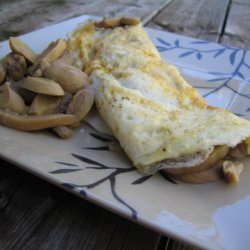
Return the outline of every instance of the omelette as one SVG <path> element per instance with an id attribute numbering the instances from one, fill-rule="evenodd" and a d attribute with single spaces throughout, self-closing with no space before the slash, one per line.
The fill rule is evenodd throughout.
<path id="1" fill-rule="evenodd" d="M 160 170 L 175 175 L 193 173 L 210 168 L 221 159 L 227 159 L 237 149 L 243 148 L 245 157 L 249 152 L 250 122 L 239 117 L 224 109 L 208 105 L 204 98 L 190 85 L 184 79 L 176 67 L 164 61 L 140 23 L 137 18 L 105 18 L 101 21 L 89 20 L 79 25 L 70 35 L 68 41 L 68 48 L 78 54 L 78 66 L 90 75 L 96 94 L 95 101 L 98 112 L 110 129 L 133 164 L 142 174 L 151 175 Z"/>

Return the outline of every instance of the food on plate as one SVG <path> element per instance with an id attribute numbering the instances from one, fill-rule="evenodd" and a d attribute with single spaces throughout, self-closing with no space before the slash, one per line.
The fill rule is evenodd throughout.
<path id="1" fill-rule="evenodd" d="M 57 83 L 51 80 L 46 78 L 36 77 L 26 77 L 20 82 L 20 86 L 23 88 L 39 94 L 43 94 L 51 96 L 63 96 L 65 93 L 62 87 Z"/>
<path id="2" fill-rule="evenodd" d="M 119 26 L 132 25 L 136 25 L 140 24 L 140 18 L 138 17 L 105 17 L 100 21 L 95 22 L 95 26 L 99 27 L 100 28 L 113 28 Z"/>
<path id="3" fill-rule="evenodd" d="M 60 125 L 60 126 L 53 127 L 54 132 L 61 138 L 64 139 L 71 137 L 74 133 L 74 132 L 73 128 L 71 128 L 68 126 L 64 126 Z"/>
<path id="4" fill-rule="evenodd" d="M 54 61 L 62 56 L 66 49 L 66 44 L 65 40 L 61 39 L 59 39 L 54 42 L 50 43 L 50 44 L 45 50 L 44 49 L 40 55 L 38 55 L 35 61 L 32 66 L 28 69 L 28 73 L 33 76 L 42 76 L 46 67 L 50 65 L 50 63 L 54 62 Z"/>
<path id="5" fill-rule="evenodd" d="M 20 55 L 14 54 L 11 53 L 6 56 L 3 61 L 4 61 L 5 68 L 9 77 L 14 80 L 17 81 L 23 78 L 27 67 L 26 62 L 24 57 Z"/>
<path id="6" fill-rule="evenodd" d="M 237 161 L 235 162 L 233 162 L 228 160 L 223 163 L 223 172 L 226 179 L 228 183 L 233 184 L 239 182 L 239 178 L 244 168 L 243 164 L 242 163 Z"/>
<path id="7" fill-rule="evenodd" d="M 20 114 L 24 113 L 25 109 L 25 104 L 23 98 L 17 93 L 13 90 L 11 89 L 10 84 L 11 83 L 7 82 L 5 84 L 0 87 L 0 108 L 7 108 L 12 111 L 17 113 Z"/>
<path id="8" fill-rule="evenodd" d="M 225 160 L 233 159 L 232 154 L 239 146 L 244 148 L 244 157 L 249 154 L 250 122 L 238 117 L 224 109 L 208 105 L 204 98 L 199 95 L 197 91 L 185 81 L 176 67 L 163 61 L 159 53 L 137 19 L 138 18 L 105 18 L 100 21 L 89 20 L 81 24 L 72 32 L 68 41 L 69 50 L 77 53 L 79 59 L 77 65 L 89 74 L 96 91 L 95 101 L 99 113 L 111 130 L 134 165 L 142 174 L 151 175 L 159 171 L 169 174 L 185 181 L 196 182 L 202 182 L 212 180 L 218 176 L 217 171 L 226 176 L 226 180 L 230 180 L 231 170 L 226 171 Z M 189 179 L 191 175 L 202 176 L 194 180 Z"/>
<path id="9" fill-rule="evenodd" d="M 60 38 L 53 42 L 39 54 L 35 53 L 27 44 L 15 37 L 9 38 L 9 44 L 12 52 L 0 60 L 0 124 L 15 129 L 26 131 L 31 131 L 49 128 L 62 138 L 67 138 L 73 135 L 74 130 L 85 117 L 89 114 L 94 102 L 100 114 L 134 165 L 142 174 L 151 175 L 159 171 L 165 174 L 169 174 L 178 180 L 193 183 L 199 183 L 216 180 L 222 177 L 229 183 L 237 183 L 244 167 L 239 160 L 250 154 L 250 122 L 240 118 L 223 109 L 208 105 L 198 92 L 185 81 L 176 67 L 163 61 L 159 53 L 142 27 L 138 17 L 118 17 L 110 18 L 106 17 L 101 21 L 90 20 L 78 26 L 70 35 L 67 41 Z"/>
<path id="10" fill-rule="evenodd" d="M 85 87 L 90 85 L 90 80 L 87 75 L 86 73 L 85 73 L 81 70 L 71 65 L 59 62 L 55 62 L 45 69 L 44 76 L 49 79 L 50 79 L 60 84 L 66 92 L 73 94 L 82 89 Z"/>
<path id="11" fill-rule="evenodd" d="M 0 60 L 0 124 L 18 130 L 28 131 L 39 130 L 49 128 L 57 134 L 61 138 L 68 138 L 74 134 L 74 129 L 78 126 L 80 121 L 85 117 L 91 108 L 94 102 L 95 92 L 90 86 L 90 80 L 87 75 L 75 66 L 76 58 L 74 54 L 69 52 L 66 47 L 66 40 L 60 39 L 53 42 L 44 50 L 38 55 L 26 44 L 18 38 L 10 37 L 9 44 L 12 52 Z"/>
<path id="12" fill-rule="evenodd" d="M 79 118 L 77 119 L 82 120 L 88 113 L 93 105 L 95 97 L 95 93 L 93 89 L 89 87 L 87 87 L 85 88 L 80 90 L 73 96 L 72 100 L 69 104 L 67 108 L 66 113 L 70 114 L 74 114 Z"/>
<path id="13" fill-rule="evenodd" d="M 49 128 L 61 125 L 74 125 L 78 123 L 78 119 L 77 119 L 76 115 L 66 114 L 51 114 L 35 116 L 31 116 L 25 115 L 21 116 L 15 113 L 13 113 L 9 111 L 0 110 L 0 124 L 4 125 L 11 128 L 24 131 L 29 131 L 38 130 L 42 129 Z"/>
<path id="14" fill-rule="evenodd" d="M 60 104 L 62 97 L 53 96 L 49 96 L 41 94 L 37 94 L 30 106 L 28 112 L 28 114 L 33 115 L 41 115 L 46 114 L 53 113 Z"/>
<path id="15" fill-rule="evenodd" d="M 175 175 L 176 180 L 179 180 L 188 183 L 202 183 L 219 180 L 220 179 L 223 177 L 222 169 L 222 162 L 220 161 L 215 164 L 211 165 L 209 168 L 204 170 L 186 174 Z"/>
<path id="16" fill-rule="evenodd" d="M 37 56 L 33 50 L 21 40 L 15 37 L 10 37 L 9 39 L 9 43 L 10 47 L 13 52 L 14 53 L 22 56 L 30 63 L 34 63 L 37 57 Z"/>

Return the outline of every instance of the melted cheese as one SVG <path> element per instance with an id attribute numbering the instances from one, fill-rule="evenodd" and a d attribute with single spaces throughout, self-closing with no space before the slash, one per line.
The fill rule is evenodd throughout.
<path id="1" fill-rule="evenodd" d="M 162 161 L 172 159 L 176 161 L 180 157 L 193 155 L 199 152 L 210 152 L 217 145 L 226 145 L 233 147 L 250 136 L 250 123 L 223 109 L 209 106 L 196 90 L 187 83 L 181 76 L 177 68 L 163 61 L 158 52 L 141 26 L 118 27 L 111 29 L 103 29 L 97 28 L 90 21 L 74 31 L 71 36 L 68 43 L 70 49 L 78 52 L 81 66 L 91 74 L 92 81 L 97 90 L 96 103 L 100 114 L 106 122 L 135 166 L 143 173 L 150 174 L 155 172 L 155 165 Z"/>

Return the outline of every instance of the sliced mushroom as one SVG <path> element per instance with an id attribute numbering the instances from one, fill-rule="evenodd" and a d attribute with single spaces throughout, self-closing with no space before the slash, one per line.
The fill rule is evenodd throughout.
<path id="1" fill-rule="evenodd" d="M 21 55 L 30 63 L 34 63 L 37 57 L 37 56 L 33 50 L 25 43 L 21 40 L 15 37 L 10 37 L 9 40 L 9 45 L 13 53 Z"/>
<path id="2" fill-rule="evenodd" d="M 12 79 L 8 77 L 8 82 L 10 82 L 10 87 L 18 94 L 22 97 L 26 105 L 30 105 L 35 97 L 36 95 L 37 94 L 33 92 L 25 89 L 20 86 L 20 81 L 15 81 Z"/>
<path id="3" fill-rule="evenodd" d="M 17 94 L 14 90 L 11 89 L 10 84 L 11 83 L 7 82 L 5 84 L 1 86 L 0 93 L 0 108 L 6 108 L 14 112 L 21 114 L 25 111 L 25 105 L 24 101 L 21 96 Z"/>
<path id="4" fill-rule="evenodd" d="M 64 52 L 66 48 L 66 43 L 64 39 L 60 38 L 59 39 L 55 41 L 50 43 L 48 47 L 43 51 L 39 57 L 40 58 L 45 58 L 50 62 L 52 62 L 59 58 Z"/>
<path id="5" fill-rule="evenodd" d="M 72 51 L 65 50 L 65 51 L 62 56 L 55 61 L 57 63 L 61 63 L 70 65 L 75 66 L 76 63 L 78 59 L 77 53 Z"/>
<path id="6" fill-rule="evenodd" d="M 53 81 L 49 79 L 37 77 L 26 77 L 28 78 L 24 78 L 20 83 L 20 86 L 36 93 L 48 95 L 53 96 L 62 96 L 64 95 L 64 91 L 60 85 Z"/>
<path id="7" fill-rule="evenodd" d="M 62 87 L 66 92 L 74 94 L 75 93 L 84 87 L 89 86 L 90 82 L 90 80 L 87 75 L 87 74 L 82 71 L 79 69 L 73 66 L 62 63 L 55 62 L 51 64 L 51 66 L 46 69 L 44 73 L 44 76 L 60 84 Z"/>
<path id="8" fill-rule="evenodd" d="M 43 58 L 37 62 L 37 68 L 35 72 L 36 73 L 30 74 L 36 77 L 40 77 L 43 76 L 45 69 L 50 66 L 51 62 L 50 64 L 49 61 L 45 58 Z M 28 73 L 30 73 L 30 67 L 28 70 Z"/>
<path id="9" fill-rule="evenodd" d="M 36 96 L 36 93 L 33 92 L 23 88 L 20 86 L 20 82 L 16 82 L 10 79 L 9 80 L 11 83 L 11 88 L 22 97 L 26 105 L 30 105 L 33 101 Z"/>
<path id="10" fill-rule="evenodd" d="M 121 25 L 120 20 L 122 19 L 120 18 L 104 17 L 103 20 L 99 21 L 101 22 L 97 22 L 94 24 L 98 27 L 107 28 L 111 28 L 116 27 Z"/>
<path id="11" fill-rule="evenodd" d="M 0 110 L 0 124 L 17 130 L 26 131 L 32 131 L 37 130 L 64 125 L 71 125 L 76 124 L 78 123 L 78 119 L 75 115 L 65 114 L 50 114 L 38 116 L 25 116 L 17 115 L 17 114 L 6 111 Z"/>
<path id="12" fill-rule="evenodd" d="M 48 62 L 46 63 L 51 63 L 59 58 L 64 52 L 66 48 L 66 42 L 62 39 L 58 39 L 57 41 L 50 43 L 50 44 L 38 57 L 32 66 L 28 69 L 28 73 L 33 76 L 37 76 L 39 77 L 43 75 L 43 70 L 45 69 L 41 69 L 41 62 L 42 60 Z"/>
<path id="13" fill-rule="evenodd" d="M 241 174 L 244 169 L 244 165 L 240 162 L 235 162 L 227 160 L 223 162 L 223 173 L 226 180 L 229 184 L 235 184 L 239 182 L 239 179 Z"/>
<path id="14" fill-rule="evenodd" d="M 67 126 L 56 126 L 58 127 L 54 127 L 53 130 L 60 138 L 65 139 L 69 138 L 70 137 L 74 134 L 74 130 L 71 128 Z"/>
<path id="15" fill-rule="evenodd" d="M 70 114 L 75 114 L 78 118 L 79 121 L 81 121 L 87 114 L 90 110 L 94 102 L 95 96 L 95 92 L 92 88 L 88 87 L 77 92 L 73 97 L 73 99 L 69 105 L 67 109 L 67 113 Z"/>
<path id="16" fill-rule="evenodd" d="M 229 150 L 229 154 L 228 155 L 235 158 L 242 158 L 246 156 L 247 154 L 247 147 L 246 143 L 243 142 L 239 144 Z"/>
<path id="17" fill-rule="evenodd" d="M 120 23 L 123 25 L 136 25 L 140 23 L 141 21 L 140 17 L 134 16 L 135 17 L 125 16 L 123 18 L 122 16 Z"/>
<path id="18" fill-rule="evenodd" d="M 100 22 L 95 22 L 95 26 L 102 28 L 112 28 L 125 25 L 136 25 L 140 23 L 140 17 L 132 17 L 127 16 L 118 18 L 108 17 L 104 17 L 103 20 L 99 21 Z"/>
<path id="19" fill-rule="evenodd" d="M 52 113 L 58 106 L 60 103 L 62 97 L 50 96 L 39 94 L 37 94 L 37 95 L 33 101 L 29 109 L 28 114 L 33 115 L 40 115 Z"/>
<path id="20" fill-rule="evenodd" d="M 20 80 L 24 77 L 27 67 L 25 59 L 23 56 L 11 53 L 5 57 L 4 61 L 5 67 L 7 71 L 7 75 L 11 78 L 16 81 Z"/>
<path id="21" fill-rule="evenodd" d="M 59 126 L 52 128 L 55 133 L 61 138 L 64 139 L 68 138 L 72 136 L 74 132 L 73 128 L 78 126 L 78 124 L 71 126 Z M 58 106 L 54 109 L 52 113 L 57 113 L 55 114 L 62 113 L 66 113 L 67 108 L 70 102 L 71 102 L 73 97 L 72 94 L 67 93 L 62 97 L 60 98 L 60 102 Z"/>
<path id="22" fill-rule="evenodd" d="M 160 170 L 163 172 L 165 172 L 174 175 L 189 174 L 201 171 L 212 167 L 213 165 L 226 156 L 229 150 L 229 148 L 230 147 L 222 145 L 224 146 L 216 146 L 212 152 L 207 158 L 205 161 L 198 165 L 196 165 L 192 167 L 171 168 L 166 168 Z"/>
<path id="23" fill-rule="evenodd" d="M 220 160 L 220 162 L 216 164 L 212 167 L 208 169 L 193 173 L 180 175 L 175 176 L 176 179 L 187 183 L 197 184 L 215 181 L 221 179 L 222 177 L 222 163 Z"/>

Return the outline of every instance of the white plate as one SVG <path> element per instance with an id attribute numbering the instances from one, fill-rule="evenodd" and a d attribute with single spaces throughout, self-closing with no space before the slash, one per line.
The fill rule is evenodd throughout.
<path id="1" fill-rule="evenodd" d="M 250 218 L 249 214 L 250 202 L 250 168 L 246 169 L 238 185 L 230 186 L 221 181 L 213 183 L 198 185 L 193 185 L 182 183 L 173 184 L 158 174 L 150 178 L 141 177 L 131 165 L 130 161 L 121 153 L 107 150 L 111 139 L 83 124 L 71 139 L 61 140 L 52 134 L 44 132 L 32 133 L 16 131 L 5 127 L 0 126 L 0 153 L 1 157 L 36 175 L 85 198 L 95 203 L 144 225 L 163 234 L 179 239 L 197 247 L 215 249 L 248 249 L 250 245 Z M 146 29 L 166 60 L 178 66 L 186 79 L 199 89 L 200 93 L 204 95 L 211 104 L 227 108 L 237 114 L 246 118 L 250 118 L 250 52 L 243 50 L 151 29 Z M 81 16 L 25 35 L 20 37 L 26 42 L 37 52 L 41 51 L 49 42 L 59 37 L 63 37 L 81 21 L 85 20 L 89 16 Z M 3 42 L 0 52 L 1 57 L 9 51 L 7 42 Z M 250 161 L 246 161 L 245 166 L 250 165 Z"/>

